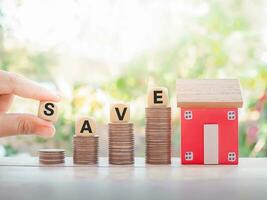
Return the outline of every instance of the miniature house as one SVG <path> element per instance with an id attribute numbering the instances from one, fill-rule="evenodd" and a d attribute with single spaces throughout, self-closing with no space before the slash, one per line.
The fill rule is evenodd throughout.
<path id="1" fill-rule="evenodd" d="M 206 79 L 202 80 L 177 80 L 177 106 L 181 108 L 181 160 L 182 164 L 238 164 L 238 108 L 242 107 L 243 102 L 242 99 L 239 81 L 235 79 Z"/>

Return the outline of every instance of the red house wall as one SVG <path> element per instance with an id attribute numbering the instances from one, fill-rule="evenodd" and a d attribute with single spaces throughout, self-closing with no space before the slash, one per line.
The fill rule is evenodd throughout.
<path id="1" fill-rule="evenodd" d="M 204 124 L 218 124 L 219 130 L 218 136 L 219 138 L 219 164 L 238 164 L 238 109 L 236 108 L 231 109 L 217 108 L 207 108 L 203 109 L 195 108 L 181 108 L 181 158 L 182 164 L 204 164 Z M 228 161 L 228 152 L 236 152 L 236 160 L 233 162 Z M 193 117 L 191 120 L 186 120 L 184 117 L 184 111 L 192 111 Z M 185 160 L 185 152 L 193 152 L 193 160 L 191 161 Z M 235 120 L 228 120 L 227 115 L 228 111 L 235 111 Z"/>

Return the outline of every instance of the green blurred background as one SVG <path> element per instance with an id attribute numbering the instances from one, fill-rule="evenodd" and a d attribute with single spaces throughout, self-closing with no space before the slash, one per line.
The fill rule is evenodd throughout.
<path id="1" fill-rule="evenodd" d="M 135 123 L 136 156 L 144 156 L 144 109 L 146 105 L 146 96 L 147 88 L 151 86 L 166 86 L 169 90 L 173 120 L 173 156 L 179 156 L 179 110 L 176 106 L 175 87 L 176 78 L 239 78 L 241 83 L 244 101 L 244 106 L 240 111 L 240 124 L 239 139 L 241 156 L 263 157 L 267 155 L 266 143 L 267 127 L 267 1 L 235 0 L 172 0 L 168 1 L 162 0 L 150 1 L 128 0 L 124 1 L 114 0 L 100 0 L 96 1 L 76 0 L 0 0 L 0 69 L 19 73 L 42 84 L 46 87 L 58 90 L 63 95 L 63 100 L 60 104 L 60 117 L 56 125 L 57 132 L 54 138 L 46 139 L 34 136 L 19 136 L 0 139 L 0 156 L 24 156 L 37 155 L 38 148 L 53 147 L 59 147 L 67 149 L 67 154 L 71 155 L 72 149 L 71 145 L 75 119 L 79 116 L 86 115 L 95 117 L 97 121 L 97 129 L 100 136 L 100 156 L 107 156 L 107 124 L 109 120 L 109 105 L 114 102 L 123 101 L 131 103 L 131 120 Z M 24 99 L 16 98 L 10 112 L 20 112 L 37 113 L 38 102 Z"/>

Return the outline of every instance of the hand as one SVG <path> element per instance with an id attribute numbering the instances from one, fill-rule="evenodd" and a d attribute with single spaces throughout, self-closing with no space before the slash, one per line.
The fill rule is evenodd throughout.
<path id="1" fill-rule="evenodd" d="M 0 137 L 24 134 L 33 134 L 43 136 L 53 136 L 55 132 L 54 125 L 50 122 L 44 120 L 34 115 L 26 114 L 16 114 L 6 113 L 11 105 L 14 95 L 16 95 L 27 98 L 35 99 L 40 101 L 44 100 L 59 101 L 60 97 L 56 94 L 50 91 L 45 88 L 40 86 L 34 82 L 27 79 L 19 75 L 13 73 L 7 72 L 0 70 Z"/>

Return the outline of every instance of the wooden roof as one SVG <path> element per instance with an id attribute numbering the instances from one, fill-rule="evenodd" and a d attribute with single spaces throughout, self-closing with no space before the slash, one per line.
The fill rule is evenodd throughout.
<path id="1" fill-rule="evenodd" d="M 242 98 L 239 82 L 237 79 L 198 79 L 200 80 L 194 79 L 179 79 L 176 84 L 177 96 L 177 107 L 183 107 L 214 108 L 231 108 L 242 107 L 243 103 Z"/>

